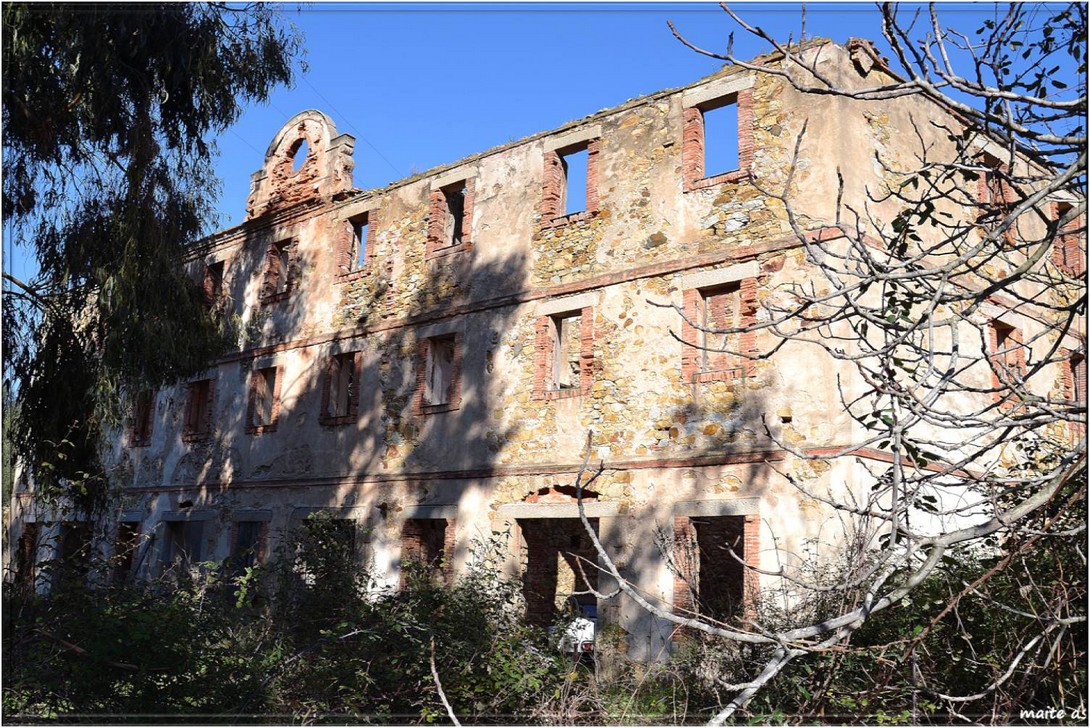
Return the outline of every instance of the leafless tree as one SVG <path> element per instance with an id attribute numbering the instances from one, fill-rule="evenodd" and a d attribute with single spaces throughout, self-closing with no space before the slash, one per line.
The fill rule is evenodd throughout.
<path id="1" fill-rule="evenodd" d="M 1047 593 L 1031 583 L 1022 588 L 1022 602 L 1000 605 L 1031 620 L 1001 665 L 982 666 L 991 679 L 972 695 L 953 695 L 919 677 L 919 688 L 956 717 L 963 704 L 984 701 L 1056 659 L 1061 642 L 1086 626 L 1085 533 L 1086 457 L 1085 428 L 1086 6 L 1005 5 L 974 36 L 944 26 L 935 7 L 905 11 L 889 3 L 878 6 L 892 63 L 867 42 L 852 41 L 853 60 L 866 69 L 865 82 L 852 87 L 822 71 L 820 43 L 779 42 L 723 6 L 733 22 L 772 45 L 772 54 L 749 64 L 734 57 L 697 48 L 671 25 L 679 40 L 699 53 L 764 74 L 776 75 L 801 93 L 838 96 L 866 103 L 916 96 L 944 110 L 928 130 L 916 128 L 919 150 L 913 167 L 903 169 L 875 153 L 888 181 L 857 210 L 838 199 L 834 235 L 815 236 L 793 201 L 792 172 L 781 180 L 752 180 L 762 193 L 780 202 L 818 280 L 814 286 L 791 284 L 765 293 L 760 321 L 749 328 L 716 329 L 721 335 L 756 330 L 769 347 L 734 355 L 773 359 L 785 342 L 804 342 L 851 366 L 856 383 L 840 382 L 842 403 L 863 435 L 824 460 L 854 459 L 866 448 L 885 456 L 868 460 L 869 492 L 820 492 L 786 471 L 779 474 L 848 523 L 843 560 L 853 566 L 832 583 L 815 583 L 787 570 L 764 574 L 765 583 L 779 579 L 797 594 L 836 594 L 835 609 L 787 627 L 749 618 L 730 624 L 664 609 L 627 583 L 596 539 L 599 561 L 628 598 L 663 620 L 730 642 L 766 646 L 767 659 L 755 674 L 722 686 L 734 693 L 712 722 L 726 722 L 794 660 L 807 655 L 846 649 L 854 633 L 877 614 L 897 608 L 948 560 L 986 553 L 995 555 L 994 566 L 950 596 L 925 632 L 956 609 L 967 594 L 990 600 L 989 579 L 1059 539 L 1073 544 L 1075 574 Z M 766 425 L 767 435 L 801 461 L 819 457 L 793 446 Z M 917 633 L 900 639 L 901 655 L 910 655 L 924 637 Z M 883 222 L 874 209 L 894 201 L 900 213 Z M 938 130 L 950 141 L 945 147 L 923 143 Z M 796 156 L 806 136 L 805 122 L 797 129 Z"/>

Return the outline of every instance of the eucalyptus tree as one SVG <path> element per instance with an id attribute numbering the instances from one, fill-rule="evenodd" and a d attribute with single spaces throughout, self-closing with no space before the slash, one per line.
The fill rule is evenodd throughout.
<path id="1" fill-rule="evenodd" d="M 23 462 L 32 467 L 40 489 L 63 483 L 102 483 L 97 451 L 103 429 L 120 423 L 124 394 L 178 379 L 204 367 L 224 349 L 224 326 L 209 315 L 197 285 L 187 277 L 182 264 L 184 247 L 210 228 L 217 188 L 212 137 L 236 120 L 247 103 L 265 101 L 276 86 L 292 83 L 301 57 L 301 39 L 267 4 L 179 3 L 145 4 L 5 3 L 3 7 L 3 223 L 16 246 L 33 254 L 38 271 L 30 281 L 6 273 L 3 303 L 5 379 L 16 389 L 20 403 L 12 434 Z M 96 484 L 81 491 L 84 497 L 102 493 Z"/>

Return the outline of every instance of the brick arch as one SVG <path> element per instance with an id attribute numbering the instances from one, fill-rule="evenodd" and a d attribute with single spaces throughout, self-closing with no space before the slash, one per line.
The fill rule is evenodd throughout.
<path id="1" fill-rule="evenodd" d="M 247 218 L 258 217 L 271 211 L 315 199 L 326 198 L 349 191 L 352 187 L 354 139 L 351 135 L 339 134 L 333 121 L 323 112 L 313 109 L 297 113 L 280 129 L 268 146 L 262 168 L 253 175 L 250 196 L 247 203 Z M 299 169 L 295 170 L 294 155 L 305 141 L 307 146 L 307 155 Z"/>

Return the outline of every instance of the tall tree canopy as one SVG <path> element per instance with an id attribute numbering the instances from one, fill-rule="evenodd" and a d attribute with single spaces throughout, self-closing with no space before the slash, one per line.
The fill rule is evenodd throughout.
<path id="1" fill-rule="evenodd" d="M 236 120 L 247 102 L 264 101 L 278 84 L 291 84 L 301 52 L 300 38 L 268 6 L 191 3 L 132 5 L 6 3 L 3 7 L 3 216 L 6 232 L 35 255 L 41 271 L 33 281 L 19 281 L 7 274 L 3 307 L 5 372 L 17 389 L 21 404 L 12 433 L 21 455 L 33 466 L 40 486 L 97 473 L 97 450 L 102 429 L 119 423 L 123 393 L 176 380 L 206 366 L 225 346 L 223 327 L 206 312 L 199 288 L 185 275 L 181 253 L 211 222 L 216 191 L 211 138 Z"/>

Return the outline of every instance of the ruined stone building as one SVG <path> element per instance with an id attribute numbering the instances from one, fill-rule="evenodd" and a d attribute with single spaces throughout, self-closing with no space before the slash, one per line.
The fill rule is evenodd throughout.
<path id="1" fill-rule="evenodd" d="M 352 187 L 354 140 L 321 111 L 303 111 L 285 122 L 252 180 L 246 221 L 196 244 L 189 265 L 215 308 L 238 321 L 239 348 L 189 383 L 134 398 L 132 424 L 111 443 L 108 459 L 122 495 L 102 549 L 124 558 L 121 568 L 152 576 L 176 561 L 270 558 L 293 526 L 316 511 L 345 522 L 360 559 L 391 589 L 410 558 L 431 563 L 449 579 L 465 571 L 477 545 L 498 540 L 523 583 L 529 617 L 545 624 L 581 581 L 577 559 L 598 560 L 579 522 L 573 484 L 586 455 L 605 468 L 585 494 L 585 510 L 610 557 L 647 595 L 667 605 L 723 614 L 756 592 L 761 578 L 730 555 L 725 543 L 747 563 L 775 572 L 783 553 L 798 553 L 823 536 L 828 514 L 776 472 L 788 472 L 814 487 L 859 487 L 867 471 L 844 460 L 823 468 L 777 447 L 764 430 L 808 453 L 833 452 L 851 444 L 859 429 L 844 411 L 838 386 L 861 386 L 851 367 L 789 342 L 767 361 L 738 355 L 772 349 L 771 332 L 732 333 L 725 342 L 684 322 L 673 305 L 695 323 L 734 328 L 762 320 L 764 296 L 785 282 L 819 282 L 779 202 L 757 189 L 777 189 L 793 168 L 793 203 L 808 236 L 836 238 L 837 169 L 844 177 L 843 202 L 862 210 L 866 190 L 880 187 L 886 172 L 875 156 L 910 166 L 918 140 L 909 119 L 946 113 L 912 97 L 872 103 L 799 93 L 780 78 L 729 66 L 685 88 L 662 91 L 371 191 Z M 19 493 L 13 543 L 23 544 L 23 561 L 48 558 L 85 526 L 64 520 Z M 601 604 L 600 617 L 622 628 L 631 657 L 647 659 L 667 650 L 673 629 L 624 598 Z M 829 74 L 852 84 L 874 72 L 843 46 L 815 45 Z M 1013 315 L 992 327 L 1000 339 L 1040 323 Z M 897 213 L 890 203 L 872 203 L 873 214 L 888 221 Z M 803 122 L 809 124 L 794 164 L 791 157 Z M 879 451 L 862 448 L 856 458 L 882 460 Z M 730 133 L 710 133 L 724 117 Z"/>

